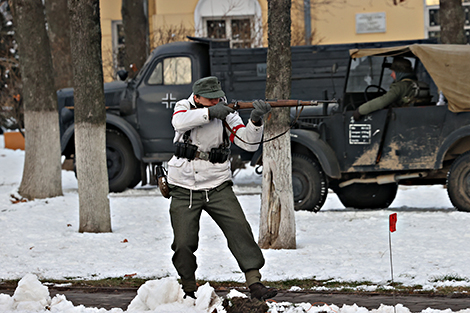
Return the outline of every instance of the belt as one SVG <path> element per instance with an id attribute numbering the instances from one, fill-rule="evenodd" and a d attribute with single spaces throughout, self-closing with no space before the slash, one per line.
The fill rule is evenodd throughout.
<path id="1" fill-rule="evenodd" d="M 205 152 L 201 151 L 198 150 L 195 155 L 195 159 L 199 159 L 208 161 L 210 158 L 210 154 L 209 152 Z"/>

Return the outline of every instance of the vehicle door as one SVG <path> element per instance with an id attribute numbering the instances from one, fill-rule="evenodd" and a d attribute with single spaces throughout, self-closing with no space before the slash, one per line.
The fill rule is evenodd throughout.
<path id="1" fill-rule="evenodd" d="M 431 106 L 412 107 L 394 108 L 391 115 L 381 157 L 377 165 L 379 169 L 390 170 L 401 170 L 424 169 L 433 168 L 442 139 L 441 135 L 447 114 L 447 106 L 443 106 L 429 105 Z"/>
<path id="2" fill-rule="evenodd" d="M 137 107 L 138 131 L 143 143 L 146 157 L 152 159 L 170 158 L 174 151 L 173 143 L 174 131 L 171 122 L 174 106 L 177 101 L 189 97 L 192 91 L 192 85 L 193 77 L 197 77 L 194 58 L 190 55 L 171 56 L 158 58 L 154 60 L 137 88 L 136 109 Z"/>
<path id="3" fill-rule="evenodd" d="M 376 165 L 390 114 L 388 109 L 380 110 L 362 117 L 359 121 L 355 121 L 352 116 L 354 111 L 361 105 L 366 102 L 385 93 L 393 80 L 390 76 L 390 71 L 386 69 L 385 65 L 387 60 L 381 57 L 365 57 L 351 60 L 343 100 L 344 106 L 343 135 L 346 140 L 343 141 L 342 170 L 346 172 L 362 171 L 366 167 L 370 168 Z"/>

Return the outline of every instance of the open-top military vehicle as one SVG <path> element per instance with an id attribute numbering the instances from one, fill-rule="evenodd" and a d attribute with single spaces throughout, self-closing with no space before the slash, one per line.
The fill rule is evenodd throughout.
<path id="1" fill-rule="evenodd" d="M 296 208 L 319 211 L 325 200 L 327 187 L 335 191 L 344 206 L 355 208 L 387 208 L 396 196 L 398 184 L 413 185 L 445 184 L 451 201 L 458 210 L 470 212 L 470 45 L 415 45 L 374 49 L 352 49 L 348 72 L 343 95 L 331 114 L 309 114 L 306 109 L 298 121 L 298 128 L 292 131 L 292 136 L 297 138 L 292 144 L 294 181 Z M 352 118 L 353 111 L 362 104 L 385 93 L 392 82 L 390 66 L 394 56 L 401 56 L 410 60 L 419 81 L 428 86 L 431 95 L 426 102 L 407 107 L 389 107 L 372 113 L 357 121 Z"/>

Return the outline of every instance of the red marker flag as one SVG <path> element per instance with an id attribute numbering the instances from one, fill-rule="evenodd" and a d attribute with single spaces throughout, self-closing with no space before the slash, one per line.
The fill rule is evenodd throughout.
<path id="1" fill-rule="evenodd" d="M 390 232 L 395 232 L 396 230 L 397 217 L 397 213 L 392 213 L 394 214 L 390 214 L 389 219 L 389 224 Z"/>

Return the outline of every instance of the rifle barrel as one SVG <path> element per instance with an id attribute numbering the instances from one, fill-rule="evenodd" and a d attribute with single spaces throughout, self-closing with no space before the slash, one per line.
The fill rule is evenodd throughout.
<path id="1" fill-rule="evenodd" d="M 332 103 L 337 101 L 335 100 L 307 100 L 309 101 L 297 100 L 288 99 L 286 100 L 270 100 L 266 101 L 273 107 L 286 107 L 309 106 L 315 106 L 320 105 L 324 103 Z M 232 101 L 228 106 L 236 110 L 253 108 L 253 101 Z"/>

